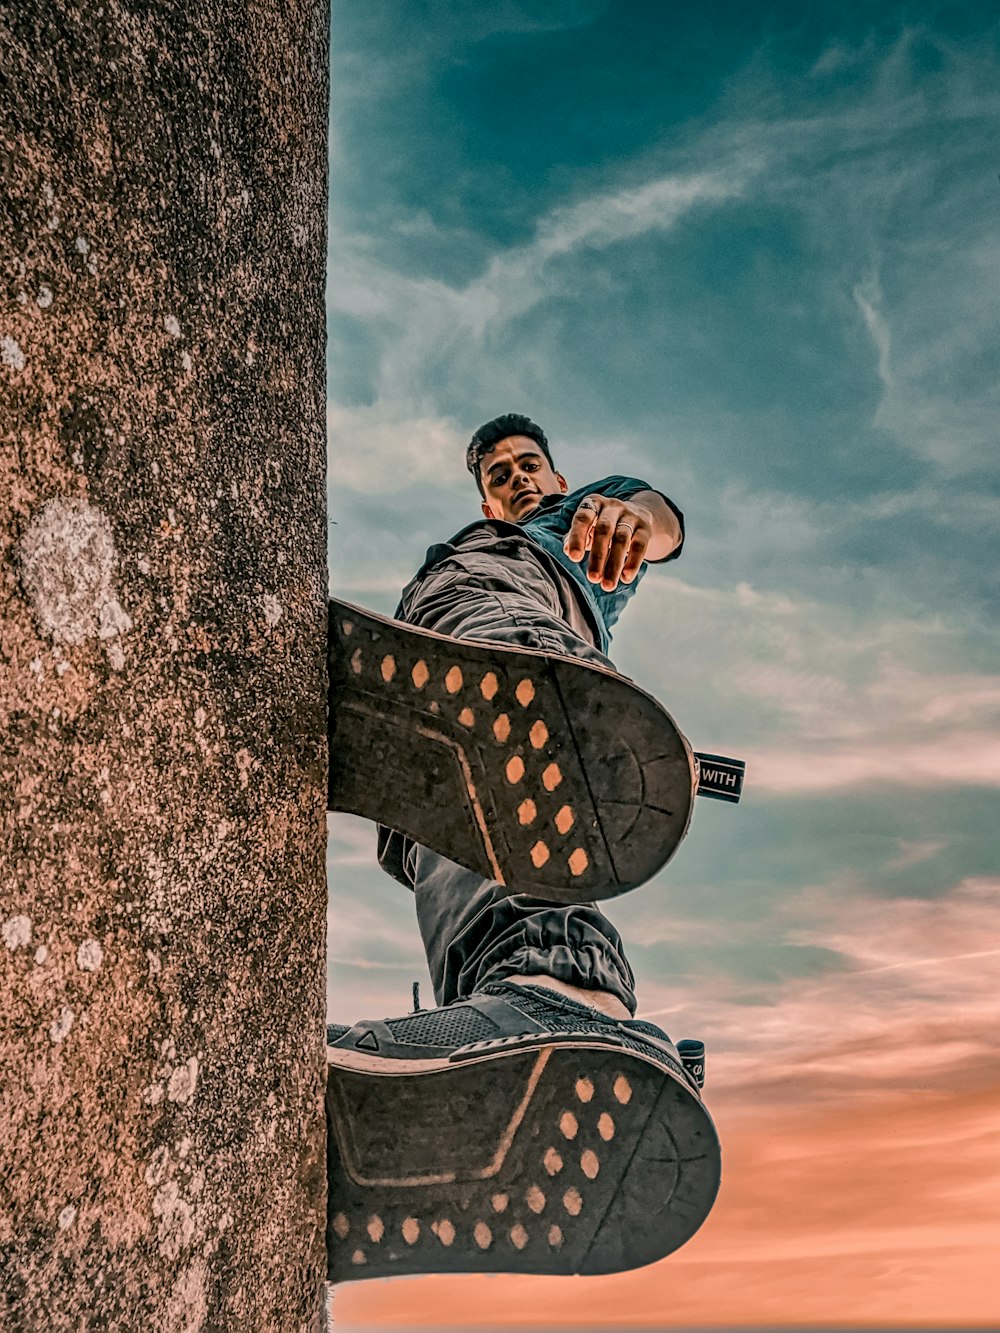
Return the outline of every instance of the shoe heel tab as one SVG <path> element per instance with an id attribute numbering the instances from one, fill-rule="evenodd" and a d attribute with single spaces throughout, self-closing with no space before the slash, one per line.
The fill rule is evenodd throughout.
<path id="1" fill-rule="evenodd" d="M 700 1089 L 704 1087 L 705 1081 L 705 1046 L 702 1041 L 695 1039 L 682 1039 L 676 1043 L 681 1062 L 694 1079 Z"/>

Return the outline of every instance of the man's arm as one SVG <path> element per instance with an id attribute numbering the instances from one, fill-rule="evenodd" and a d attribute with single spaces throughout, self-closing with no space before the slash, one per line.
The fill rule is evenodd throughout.
<path id="1" fill-rule="evenodd" d="M 620 581 L 629 583 L 634 580 L 644 559 L 663 560 L 680 545 L 682 535 L 677 516 L 656 491 L 644 490 L 627 500 L 614 499 L 595 493 L 586 496 L 578 506 L 564 544 L 565 551 L 572 560 L 579 562 L 589 548 L 587 576 L 591 582 L 600 583 L 604 591 L 613 591 Z"/>

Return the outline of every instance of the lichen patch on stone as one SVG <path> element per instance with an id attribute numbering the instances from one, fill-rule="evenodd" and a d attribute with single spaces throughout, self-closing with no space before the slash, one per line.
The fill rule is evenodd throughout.
<path id="1" fill-rule="evenodd" d="M 169 1179 L 157 1191 L 152 1200 L 152 1213 L 159 1223 L 159 1235 L 162 1252 L 169 1259 L 177 1258 L 182 1248 L 191 1244 L 195 1233 L 195 1222 L 192 1205 L 180 1193 L 179 1187 L 175 1181 Z"/>
<path id="2" fill-rule="evenodd" d="M 178 1330 L 178 1333 L 198 1333 L 207 1326 L 208 1300 L 207 1290 L 208 1272 L 203 1260 L 196 1260 L 179 1275 L 166 1310 L 163 1327 Z"/>
<path id="3" fill-rule="evenodd" d="M 7 948 L 12 952 L 18 948 L 30 943 L 32 935 L 32 923 L 31 918 L 25 915 L 20 914 L 9 917 L 4 923 L 0 933 Z"/>
<path id="4" fill-rule="evenodd" d="M 131 628 L 132 621 L 113 593 L 112 582 L 118 562 L 111 526 L 104 513 L 79 498 L 59 498 L 49 501 L 28 528 L 20 542 L 22 579 L 41 629 L 57 642 L 77 644 L 95 636 L 106 642 L 110 655 L 124 663 L 124 657 L 115 641 Z"/>
<path id="5" fill-rule="evenodd" d="M 75 1017 L 73 1010 L 67 1007 L 63 1007 L 59 1016 L 50 1026 L 49 1033 L 52 1042 L 57 1045 L 61 1043 L 69 1033 L 73 1025 Z"/>
<path id="6" fill-rule="evenodd" d="M 103 950 L 99 942 L 92 938 L 82 942 L 78 948 L 76 957 L 78 967 L 85 971 L 95 971 L 99 969 L 103 960 Z"/>
<path id="7" fill-rule="evenodd" d="M 26 362 L 25 356 L 18 342 L 7 334 L 0 338 L 0 362 L 11 369 L 19 372 L 24 369 Z"/>
<path id="8" fill-rule="evenodd" d="M 162 1145 L 154 1151 L 146 1168 L 144 1175 L 145 1182 L 149 1187 L 153 1188 L 161 1184 L 166 1178 L 168 1174 L 170 1158 L 169 1146 Z"/>
<path id="9" fill-rule="evenodd" d="M 177 1067 L 170 1076 L 167 1086 L 167 1096 L 170 1101 L 179 1104 L 184 1104 L 191 1100 L 195 1093 L 199 1070 L 199 1062 L 197 1056 L 191 1056 L 186 1063 Z"/>

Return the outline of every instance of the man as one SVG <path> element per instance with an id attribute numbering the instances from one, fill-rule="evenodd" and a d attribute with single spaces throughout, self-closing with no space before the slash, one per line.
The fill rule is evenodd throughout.
<path id="1" fill-rule="evenodd" d="M 718 1147 L 710 1119 L 672 1041 L 658 1027 L 635 1019 L 634 977 L 615 926 L 591 903 L 562 904 L 514 893 L 401 834 L 381 828 L 378 858 L 385 869 L 412 891 L 438 1007 L 396 1019 L 328 1029 L 331 1140 L 330 1276 L 333 1280 L 415 1271 L 603 1272 L 649 1262 L 682 1244 L 706 1216 L 718 1184 Z M 573 492 L 553 462 L 544 431 L 527 417 L 509 413 L 483 425 L 470 441 L 466 459 L 481 494 L 483 518 L 429 553 L 403 594 L 397 618 L 436 634 L 575 657 L 609 669 L 610 631 L 651 562 L 677 558 L 684 540 L 683 516 L 670 500 L 638 479 L 615 475 Z M 378 1221 L 359 1228 L 358 1213 Z"/>

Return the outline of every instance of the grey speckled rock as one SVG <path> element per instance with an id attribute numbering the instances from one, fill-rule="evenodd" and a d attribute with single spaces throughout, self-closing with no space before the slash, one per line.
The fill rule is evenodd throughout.
<path id="1" fill-rule="evenodd" d="M 26 1 L 3 6 L 0 41 L 0 1087 L 0 1325 L 11 1330 L 307 1331 L 323 1327 L 325 903 L 325 511 L 323 294 L 326 202 L 327 16 L 323 0 Z"/>

